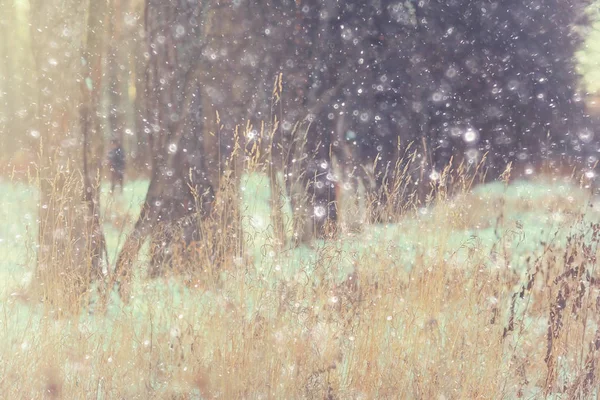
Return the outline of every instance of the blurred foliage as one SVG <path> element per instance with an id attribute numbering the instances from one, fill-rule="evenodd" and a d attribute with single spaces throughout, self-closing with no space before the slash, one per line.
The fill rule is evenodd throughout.
<path id="1" fill-rule="evenodd" d="M 596 1 L 589 6 L 588 11 L 591 22 L 590 27 L 584 30 L 585 41 L 577 56 L 579 69 L 582 75 L 582 83 L 585 90 L 590 94 L 597 94 L 600 90 L 600 1 Z"/>

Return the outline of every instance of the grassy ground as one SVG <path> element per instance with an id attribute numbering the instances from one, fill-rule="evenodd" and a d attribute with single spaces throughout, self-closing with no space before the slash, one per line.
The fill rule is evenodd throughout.
<path id="1" fill-rule="evenodd" d="M 397 224 L 365 226 L 360 233 L 343 233 L 337 241 L 316 243 L 315 247 L 278 250 L 272 244 L 268 208 L 268 180 L 258 174 L 243 179 L 244 215 L 249 257 L 234 270 L 223 271 L 217 283 L 209 278 L 184 286 L 180 276 L 146 280 L 143 256 L 138 265 L 131 304 L 124 306 L 115 295 L 105 316 L 88 307 L 77 316 L 64 316 L 57 310 L 27 298 L 25 287 L 31 279 L 35 250 L 36 189 L 23 184 L 0 183 L 0 373 L 0 392 L 4 398 L 141 398 L 249 398 L 357 398 L 530 398 L 543 397 L 566 398 L 578 393 L 596 395 L 585 379 L 596 367 L 586 360 L 599 354 L 593 345 L 598 326 L 600 292 L 595 282 L 584 275 L 594 276 L 598 237 L 597 214 L 584 192 L 562 181 L 487 185 L 428 209 L 417 210 Z M 104 191 L 104 218 L 110 256 L 114 258 L 139 209 L 147 183 L 132 182 L 121 195 L 111 197 Z M 580 272 L 561 275 L 575 266 Z"/>

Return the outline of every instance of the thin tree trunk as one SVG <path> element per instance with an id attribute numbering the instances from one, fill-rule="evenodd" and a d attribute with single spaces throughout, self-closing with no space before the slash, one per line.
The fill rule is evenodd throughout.
<path id="1" fill-rule="evenodd" d="M 109 113 L 109 124 L 111 136 L 119 141 L 120 145 L 125 145 L 125 139 L 124 135 L 127 125 L 127 112 L 129 108 L 128 99 L 129 71 L 129 40 L 124 35 L 124 28 L 123 23 L 124 11 L 128 6 L 128 1 L 124 0 L 111 0 L 109 19 L 110 44 L 108 47 L 107 59 L 108 85 Z"/>
<path id="2" fill-rule="evenodd" d="M 81 136 L 77 133 L 79 122 L 76 111 L 80 96 L 80 89 L 75 78 L 79 75 L 82 55 L 73 49 L 80 48 L 83 35 L 83 27 L 81 23 L 85 10 L 79 1 L 31 0 L 31 34 L 36 83 L 38 90 L 37 97 L 34 101 L 36 110 L 33 136 L 39 138 L 37 149 L 39 155 L 38 166 L 38 177 L 40 188 L 39 217 L 39 243 L 35 284 L 34 288 L 49 304 L 76 305 L 81 294 L 87 290 L 91 265 L 87 252 L 89 235 L 86 229 L 86 219 L 89 215 L 82 197 L 84 190 Z"/>
<path id="3" fill-rule="evenodd" d="M 145 6 L 143 1 L 139 1 L 135 8 L 136 22 L 134 26 L 130 43 L 130 47 L 132 56 L 130 61 L 132 73 L 133 84 L 135 88 L 135 97 L 133 103 L 133 108 L 135 128 L 136 150 L 133 159 L 137 171 L 143 171 L 146 176 L 151 174 L 152 164 L 152 152 L 149 141 L 150 133 L 150 126 L 148 118 L 146 100 L 147 96 L 146 91 L 147 72 L 148 60 L 142 55 L 148 52 L 148 43 L 145 37 L 144 28 L 144 24 Z"/>
<path id="4" fill-rule="evenodd" d="M 9 146 L 3 149 L 6 154 L 10 154 L 14 152 L 17 141 L 8 139 L 14 137 L 16 125 L 16 109 L 15 105 L 19 103 L 16 98 L 17 94 L 14 81 L 15 76 L 13 56 L 11 53 L 10 41 L 3 39 L 0 42 L 0 138 L 5 146 Z M 13 0 L 0 0 L 0 38 L 6 38 L 10 37 L 10 31 L 15 20 L 15 8 Z"/>
<path id="5" fill-rule="evenodd" d="M 105 240 L 100 221 L 100 187 L 102 175 L 102 162 L 104 154 L 104 140 L 101 121 L 99 117 L 102 82 L 102 60 L 104 53 L 104 40 L 106 29 L 107 4 L 105 0 L 90 1 L 88 13 L 86 45 L 84 53 L 84 63 L 83 78 L 81 83 L 82 101 L 79 109 L 83 142 L 83 157 L 84 179 L 85 186 L 84 197 L 88 207 L 87 231 L 91 236 L 88 250 L 94 275 L 101 276 L 100 264 L 102 257 L 102 252 L 106 252 Z"/>

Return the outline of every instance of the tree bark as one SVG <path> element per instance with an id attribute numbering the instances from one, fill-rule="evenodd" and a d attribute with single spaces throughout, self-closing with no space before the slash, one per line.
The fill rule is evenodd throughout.
<path id="1" fill-rule="evenodd" d="M 142 210 L 133 230 L 128 236 L 118 258 L 115 271 L 115 278 L 120 284 L 119 291 L 123 300 L 128 301 L 132 266 L 144 241 L 152 234 L 151 275 L 159 274 L 162 266 L 170 263 L 174 243 L 181 232 L 185 244 L 198 237 L 198 232 L 194 217 L 197 213 L 206 213 L 207 204 L 198 203 L 197 193 L 212 201 L 212 187 L 207 177 L 201 145 L 203 124 L 201 116 L 199 80 L 201 71 L 199 65 L 202 14 L 200 6 L 189 2 L 181 4 L 177 1 L 147 0 L 145 13 L 146 37 L 150 51 L 150 57 L 145 75 L 145 93 L 146 113 L 150 130 L 149 140 L 152 156 L 152 177 Z"/>
<path id="2" fill-rule="evenodd" d="M 137 171 L 141 171 L 146 176 L 151 175 L 152 163 L 151 159 L 152 155 L 149 141 L 150 131 L 146 103 L 146 84 L 148 59 L 146 56 L 149 52 L 148 42 L 145 37 L 144 14 L 145 16 L 145 2 L 138 0 L 134 7 L 135 23 L 132 28 L 130 46 L 132 56 L 130 61 L 132 72 L 133 84 L 135 88 L 135 97 L 133 103 L 135 130 L 136 147 L 133 159 Z"/>
<path id="3" fill-rule="evenodd" d="M 88 256 L 90 260 L 93 274 L 100 278 L 102 273 L 101 268 L 102 252 L 106 253 L 106 244 L 100 221 L 100 188 L 102 177 L 102 169 L 104 154 L 104 141 L 102 125 L 100 117 L 100 104 L 102 92 L 103 63 L 102 63 L 105 50 L 106 19 L 108 11 L 107 1 L 103 0 L 90 1 L 88 13 L 86 41 L 83 59 L 83 71 L 81 83 L 82 100 L 79 109 L 83 142 L 83 174 L 85 187 L 84 198 L 88 207 L 88 214 L 86 230 L 90 236 L 88 243 Z"/>
<path id="4" fill-rule="evenodd" d="M 82 141 L 78 131 L 79 120 L 75 111 L 80 98 L 80 83 L 77 78 L 80 74 L 81 56 L 77 49 L 81 48 L 84 27 L 82 23 L 85 9 L 78 0 L 67 1 L 31 0 L 31 25 L 32 51 L 35 64 L 36 84 L 39 90 L 35 101 L 36 109 L 33 136 L 38 138 L 38 178 L 40 189 L 39 216 L 39 243 L 35 283 L 40 295 L 52 304 L 76 304 L 79 297 L 87 289 L 92 266 L 87 255 L 89 233 L 86 229 L 86 220 L 89 216 L 83 196 L 84 191 L 82 147 Z"/>
<path id="5" fill-rule="evenodd" d="M 12 140 L 17 129 L 16 106 L 20 101 L 17 99 L 18 93 L 15 89 L 15 68 L 14 53 L 11 48 L 9 40 L 0 40 L 0 106 L 0 137 L 4 145 L 3 154 L 12 154 L 17 149 L 18 141 Z M 2 12 L 0 15 L 0 37 L 5 38 L 10 37 L 14 22 L 16 18 L 14 0 L 0 0 L 0 9 Z"/>
<path id="6" fill-rule="evenodd" d="M 107 58 L 108 92 L 109 124 L 111 136 L 119 141 L 120 145 L 126 145 L 126 141 L 124 136 L 128 123 L 128 113 L 130 106 L 128 99 L 129 79 L 129 53 L 131 49 L 130 38 L 125 36 L 124 13 L 129 7 L 129 1 L 125 0 L 111 0 L 110 5 L 109 20 L 109 29 L 110 43 L 108 47 Z"/>

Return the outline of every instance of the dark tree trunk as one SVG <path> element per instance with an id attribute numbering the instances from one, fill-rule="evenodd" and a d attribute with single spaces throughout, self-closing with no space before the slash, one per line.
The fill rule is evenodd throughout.
<path id="1" fill-rule="evenodd" d="M 269 71 L 267 76 L 276 77 L 276 85 L 272 92 L 273 102 L 269 113 L 272 129 L 268 140 L 269 148 L 268 173 L 271 181 L 273 217 L 279 241 L 284 240 L 281 213 L 281 188 L 275 171 L 281 171 L 284 179 L 284 185 L 291 202 L 294 220 L 293 225 L 293 235 L 295 243 L 308 243 L 314 236 L 325 237 L 332 233 L 337 219 L 337 207 L 334 187 L 336 183 L 332 166 L 334 124 L 328 117 L 340 88 L 336 85 L 340 79 L 334 60 L 337 56 L 335 19 L 339 13 L 337 5 L 332 1 L 320 2 L 315 1 L 289 2 L 277 2 L 261 3 L 267 33 L 264 37 L 265 61 L 263 71 Z"/>
<path id="2" fill-rule="evenodd" d="M 147 237 L 151 234 L 151 276 L 160 273 L 160 268 L 169 263 L 175 242 L 181 240 L 184 245 L 199 238 L 195 216 L 206 214 L 213 195 L 212 187 L 207 176 L 201 147 L 203 123 L 201 117 L 199 81 L 201 71 L 199 58 L 200 52 L 202 15 L 200 6 L 189 2 L 183 3 L 173 0 L 147 0 L 146 5 L 146 36 L 150 51 L 150 57 L 145 75 L 145 101 L 149 127 L 151 131 L 148 137 L 152 156 L 152 177 L 142 210 L 133 230 L 127 237 L 117 261 L 115 276 L 121 283 L 120 292 L 123 300 L 127 301 L 132 265 Z"/>

